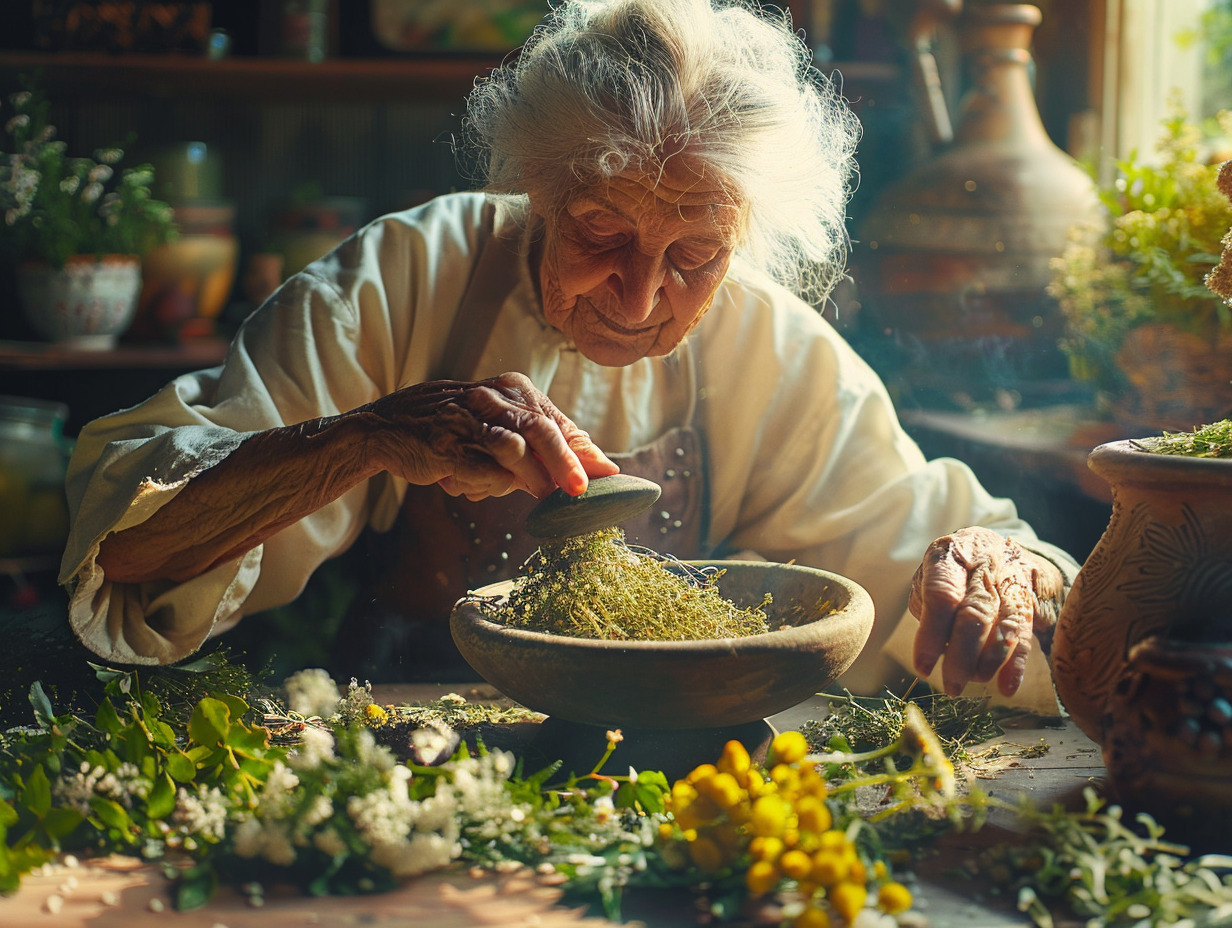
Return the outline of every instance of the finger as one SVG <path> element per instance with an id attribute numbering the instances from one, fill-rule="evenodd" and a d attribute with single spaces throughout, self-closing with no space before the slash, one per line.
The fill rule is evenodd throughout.
<path id="1" fill-rule="evenodd" d="M 503 495 L 514 489 L 523 489 L 538 498 L 544 497 L 556 487 L 556 481 L 543 462 L 533 451 L 531 444 L 523 434 L 497 425 L 486 425 L 483 436 L 483 447 L 500 467 L 510 475 L 509 485 L 503 488 L 503 492 L 489 495 Z"/>
<path id="2" fill-rule="evenodd" d="M 946 650 L 952 635 L 958 607 L 964 601 L 968 584 L 969 563 L 951 539 L 941 539 L 930 546 L 917 573 L 918 583 L 912 583 L 912 611 L 921 621 L 914 643 L 913 656 L 916 672 L 923 677 L 927 677 Z"/>
<path id="3" fill-rule="evenodd" d="M 986 682 L 992 679 L 1016 650 L 1023 639 L 1030 640 L 1033 609 L 1033 601 L 1031 593 L 1019 571 L 1013 570 L 997 582 L 996 589 L 999 601 L 999 608 L 997 618 L 980 655 L 977 667 L 972 679 L 978 682 Z"/>
<path id="4" fill-rule="evenodd" d="M 588 474 L 578 456 L 570 446 L 555 417 L 540 410 L 521 410 L 509 411 L 509 415 L 498 423 L 518 435 L 524 441 L 529 454 L 510 462 L 518 466 L 512 469 L 534 489 L 535 495 L 544 496 L 558 485 L 571 495 L 580 495 L 588 486 Z M 529 465 L 530 460 L 537 464 L 538 470 Z"/>
<path id="5" fill-rule="evenodd" d="M 998 688 L 1002 695 L 1009 697 L 1015 694 L 1019 688 L 1025 676 L 1028 659 L 1032 649 L 1032 639 L 1028 637 L 1022 637 L 1010 658 L 1001 669 L 998 675 Z"/>
<path id="6" fill-rule="evenodd" d="M 954 622 L 943 665 L 943 687 L 948 695 L 957 697 L 976 674 L 979 658 L 999 611 L 999 599 L 988 566 L 979 566 L 969 573 L 965 598 L 955 611 Z"/>
<path id="7" fill-rule="evenodd" d="M 608 457 L 592 440 L 588 432 L 578 427 L 558 410 L 554 410 L 557 416 L 557 424 L 565 438 L 568 445 L 577 457 L 588 477 L 610 476 L 620 472 L 619 466 Z"/>

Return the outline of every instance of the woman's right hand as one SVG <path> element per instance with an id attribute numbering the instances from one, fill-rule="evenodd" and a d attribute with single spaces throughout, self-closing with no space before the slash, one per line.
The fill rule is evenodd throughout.
<path id="1" fill-rule="evenodd" d="M 369 420 L 370 445 L 383 469 L 416 485 L 440 484 L 449 494 L 474 500 L 505 495 L 520 488 L 541 499 L 558 486 L 574 496 L 585 491 L 590 477 L 613 475 L 620 469 L 523 374 L 509 373 L 478 382 L 436 381 L 409 386 L 356 410 Z"/>

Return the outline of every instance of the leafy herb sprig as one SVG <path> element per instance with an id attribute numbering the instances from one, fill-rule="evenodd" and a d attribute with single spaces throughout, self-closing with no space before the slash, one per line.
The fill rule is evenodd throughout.
<path id="1" fill-rule="evenodd" d="M 1137 449 L 1150 453 L 1207 458 L 1232 458 L 1232 420 L 1224 420 L 1207 424 L 1187 432 L 1165 432 L 1162 436 L 1148 440 L 1139 440 L 1132 442 Z"/>
<path id="2" fill-rule="evenodd" d="M 98 150 L 92 157 L 70 157 L 65 142 L 56 138 L 56 129 L 49 121 L 49 103 L 36 88 L 11 94 L 7 111 L 0 113 L 8 139 L 0 144 L 0 249 L 17 261 L 42 260 L 59 269 L 72 255 L 143 254 L 177 234 L 171 207 L 152 196 L 153 168 L 147 164 L 119 169 L 124 152 L 116 147 Z"/>

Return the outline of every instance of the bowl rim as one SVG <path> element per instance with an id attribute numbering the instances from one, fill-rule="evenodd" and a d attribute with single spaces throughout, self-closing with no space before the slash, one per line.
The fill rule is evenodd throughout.
<path id="1" fill-rule="evenodd" d="M 846 624 L 865 622 L 861 617 L 867 614 L 870 630 L 874 613 L 871 595 L 856 581 L 828 570 L 797 564 L 788 565 L 771 561 L 690 559 L 687 564 L 745 567 L 764 569 L 787 566 L 821 575 L 826 579 L 836 581 L 851 594 L 848 602 L 837 610 L 800 625 L 794 625 L 751 635 L 720 638 L 688 639 L 601 639 L 550 633 L 510 627 L 484 617 L 481 613 L 483 591 L 495 587 L 509 587 L 513 581 L 506 580 L 480 587 L 458 601 L 453 610 L 454 621 L 463 621 L 482 632 L 525 644 L 554 645 L 567 641 L 569 647 L 606 652 L 618 649 L 654 652 L 688 652 L 721 650 L 727 653 L 743 650 L 777 649 L 797 643 L 802 645 L 814 641 L 819 622 L 831 617 Z"/>

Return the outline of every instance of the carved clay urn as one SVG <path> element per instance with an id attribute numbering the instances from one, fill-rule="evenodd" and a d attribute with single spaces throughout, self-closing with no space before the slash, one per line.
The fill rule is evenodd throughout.
<path id="1" fill-rule="evenodd" d="M 1102 746 L 1112 789 L 1124 805 L 1152 813 L 1178 839 L 1203 846 L 1226 840 L 1232 823 L 1232 460 L 1150 453 L 1151 439 L 1102 444 L 1089 455 L 1089 467 L 1110 484 L 1113 500 L 1110 523 L 1081 570 L 1060 614 L 1051 652 L 1053 676 L 1060 701 L 1083 731 Z"/>
<path id="2" fill-rule="evenodd" d="M 1063 377 L 1067 364 L 1056 343 L 1063 330 L 1063 315 L 1044 290 L 1051 277 L 1049 261 L 1060 254 L 1075 224 L 1099 219 L 1099 206 L 1093 179 L 1049 138 L 1037 108 L 1030 78 L 1032 37 L 1043 15 L 1030 4 L 996 3 L 969 7 L 958 20 L 958 34 L 971 85 L 961 99 L 952 142 L 882 191 L 856 234 L 853 272 L 866 310 L 905 348 L 907 367 L 900 379 L 912 387 L 978 393 L 997 386 L 1022 386 L 1024 381 Z M 944 142 L 946 132 L 932 132 Z"/>

